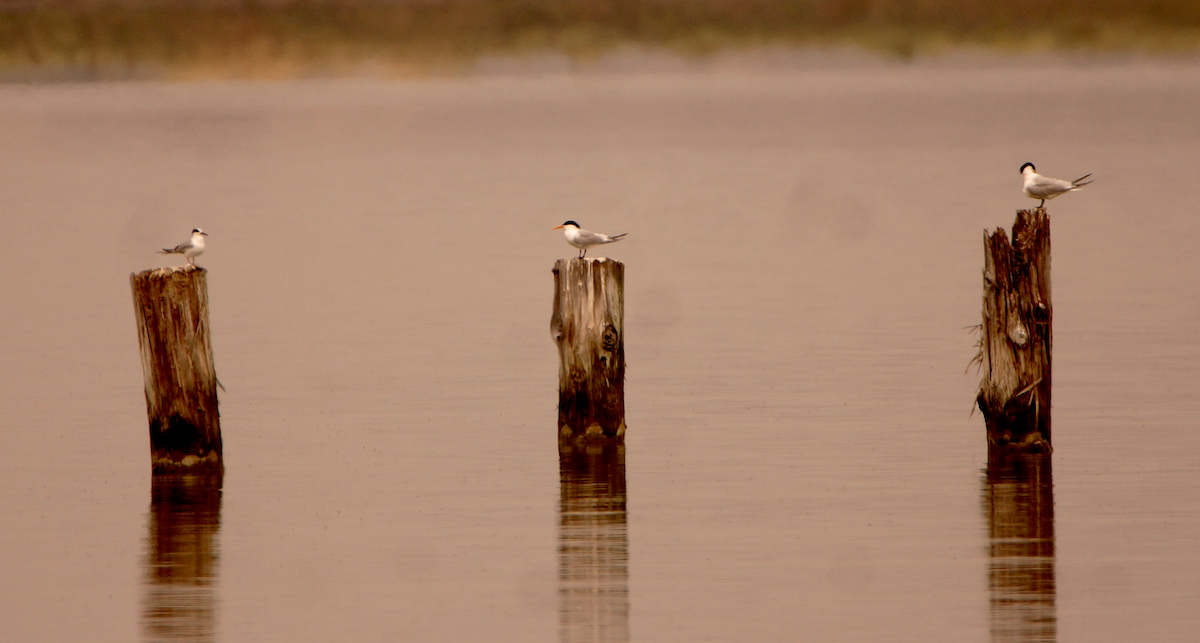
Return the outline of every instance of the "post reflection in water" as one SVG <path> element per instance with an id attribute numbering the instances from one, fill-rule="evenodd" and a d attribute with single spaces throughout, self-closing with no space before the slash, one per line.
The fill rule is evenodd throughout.
<path id="1" fill-rule="evenodd" d="M 982 493 L 983 507 L 988 521 L 989 543 L 988 583 L 991 641 L 996 642 L 1055 642 L 1057 634 L 1055 560 L 1054 505 L 1050 454 L 1020 454 L 990 449 Z"/>
<path id="2" fill-rule="evenodd" d="M 215 640 L 215 588 L 218 557 L 216 538 L 220 523 L 222 472 L 199 474 L 157 474 L 153 475 L 146 552 L 142 628 L 144 640 L 153 642 L 168 641 L 202 642 Z"/>
<path id="3" fill-rule="evenodd" d="M 606 445 L 568 449 L 560 452 L 560 519 L 559 544 L 560 642 L 629 641 L 628 548 L 626 505 L 625 456 L 623 446 Z"/>

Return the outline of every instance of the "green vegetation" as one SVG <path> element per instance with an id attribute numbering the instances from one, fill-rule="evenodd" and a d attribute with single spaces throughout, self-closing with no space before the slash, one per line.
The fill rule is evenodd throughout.
<path id="1" fill-rule="evenodd" d="M 461 70 L 481 56 L 557 51 L 575 58 L 592 58 L 623 45 L 664 49 L 698 57 L 723 49 L 771 45 L 796 46 L 853 45 L 904 57 L 965 46 L 1014 50 L 1085 50 L 1157 52 L 1186 52 L 1200 49 L 1200 0 L 480 0 L 433 3 L 396 3 L 326 0 L 274 5 L 207 6 L 171 4 L 77 6 L 11 5 L 0 11 L 0 75 L 37 77 L 44 70 L 69 69 L 90 78 L 127 75 L 257 77 L 352 73 L 368 66 L 385 73 L 412 74 Z"/>

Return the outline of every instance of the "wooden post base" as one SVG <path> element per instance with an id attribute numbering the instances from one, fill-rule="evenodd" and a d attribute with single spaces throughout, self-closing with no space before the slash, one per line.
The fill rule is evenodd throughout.
<path id="1" fill-rule="evenodd" d="M 558 426 L 560 443 L 623 442 L 625 430 L 624 414 L 623 287 L 624 264 L 608 258 L 559 259 L 554 266 L 555 296 L 551 325 L 551 334 L 558 347 L 560 357 Z"/>
<path id="2" fill-rule="evenodd" d="M 209 333 L 206 269 L 189 265 L 148 270 L 131 275 L 131 279 L 143 369 L 150 435 L 152 468 L 156 471 L 222 466 L 222 448 L 216 387 L 217 381 Z"/>
<path id="3" fill-rule="evenodd" d="M 1050 292 L 1050 220 L 1043 208 L 1019 211 L 1013 227 L 1013 241 L 1010 245 L 1004 230 L 999 228 L 992 234 L 984 233 L 985 263 L 983 274 L 983 302 L 980 351 L 976 358 L 983 372 L 976 402 L 984 416 L 989 445 L 1010 446 L 1032 451 L 1051 451 L 1051 379 L 1052 311 Z"/>

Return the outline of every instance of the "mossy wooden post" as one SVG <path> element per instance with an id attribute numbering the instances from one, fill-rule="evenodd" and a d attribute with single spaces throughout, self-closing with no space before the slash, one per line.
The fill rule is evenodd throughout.
<path id="1" fill-rule="evenodd" d="M 1049 451 L 1051 447 L 1051 379 L 1052 313 L 1050 279 L 1051 249 L 1049 219 L 1044 208 L 1018 211 L 1011 244 L 1002 228 L 984 236 L 985 256 L 982 319 L 979 360 L 983 374 L 976 402 L 984 415 L 989 445 L 1012 445 L 1035 451 Z"/>
<path id="2" fill-rule="evenodd" d="M 558 423 L 560 442 L 565 444 L 592 441 L 622 442 L 625 433 L 624 410 L 624 385 L 625 363 L 623 347 L 623 263 L 607 258 L 558 259 L 553 270 L 555 285 L 554 307 L 550 327 L 560 358 Z"/>
<path id="3" fill-rule="evenodd" d="M 221 467 L 222 448 L 213 354 L 210 343 L 206 270 L 195 265 L 148 270 L 131 275 L 131 279 L 142 361 L 150 436 L 152 467 L 156 472 L 203 466 Z"/>

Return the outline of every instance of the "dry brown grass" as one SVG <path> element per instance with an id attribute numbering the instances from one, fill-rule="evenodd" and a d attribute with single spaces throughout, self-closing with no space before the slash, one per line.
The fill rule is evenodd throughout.
<path id="1" fill-rule="evenodd" d="M 465 2 L 411 3 L 312 1 L 277 4 L 197 5 L 157 4 L 22 6 L 11 1 L 0 9 L 0 69 L 10 75 L 69 68 L 86 77 L 122 75 L 263 77 L 350 73 L 367 65 L 400 74 L 464 69 L 480 56 L 556 51 L 578 58 L 594 57 L 621 45 L 659 48 L 699 57 L 723 49 L 766 45 L 803 46 L 848 44 L 904 56 L 965 46 L 1020 50 L 1192 51 L 1200 47 L 1200 2 L 1193 0 L 635 0 L 477 0 Z"/>

